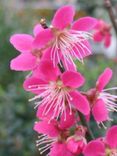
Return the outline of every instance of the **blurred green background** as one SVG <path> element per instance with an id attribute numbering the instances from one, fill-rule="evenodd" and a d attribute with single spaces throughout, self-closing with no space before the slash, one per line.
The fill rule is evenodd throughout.
<path id="1" fill-rule="evenodd" d="M 33 105 L 28 102 L 28 99 L 33 96 L 23 90 L 22 85 L 24 79 L 27 73 L 11 71 L 9 65 L 11 59 L 18 55 L 18 52 L 11 46 L 9 42 L 9 38 L 12 34 L 17 33 L 28 33 L 32 34 L 32 30 L 34 25 L 40 21 L 41 17 L 45 17 L 49 23 L 55 10 L 61 5 L 70 3 L 75 5 L 77 10 L 76 18 L 87 15 L 89 15 L 100 18 L 103 18 L 109 21 L 108 13 L 106 11 L 103 5 L 103 0 L 96 1 L 92 0 L 68 0 L 64 1 L 59 0 L 55 1 L 49 0 L 36 1 L 32 0 L 1 0 L 0 3 L 0 156 L 39 156 L 39 152 L 37 150 L 35 146 L 35 140 L 37 136 L 32 129 L 33 125 L 36 120 L 35 116 L 35 112 L 33 108 Z M 86 79 L 86 84 L 82 89 L 85 91 L 91 87 L 95 86 L 95 83 L 98 76 L 104 69 L 105 67 L 109 66 L 115 70 L 117 64 L 116 57 L 117 50 L 113 46 L 109 51 L 101 47 L 95 43 L 93 46 L 94 48 L 94 55 L 85 60 L 84 66 L 77 62 L 78 69 L 81 73 L 85 75 Z M 96 136 L 103 133 L 102 128 L 99 132 L 96 126 L 92 121 L 91 126 L 96 127 L 94 128 Z M 117 86 L 116 72 L 114 73 L 114 77 L 111 82 L 110 86 Z M 114 53 L 113 57 L 108 57 L 104 55 L 112 52 Z M 107 124 L 115 124 L 117 120 L 113 114 L 112 114 L 114 119 L 116 119 L 114 122 Z M 113 0 L 114 7 L 117 4 L 117 0 Z M 114 40 L 117 39 L 113 32 Z M 103 54 L 103 50 L 105 51 Z"/>

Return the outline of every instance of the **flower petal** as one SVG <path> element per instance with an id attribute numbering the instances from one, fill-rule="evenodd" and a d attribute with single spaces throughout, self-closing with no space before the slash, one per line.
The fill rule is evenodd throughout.
<path id="1" fill-rule="evenodd" d="M 56 122 L 52 122 L 48 123 L 48 121 L 44 120 L 45 121 L 36 122 L 34 126 L 34 130 L 39 133 L 45 134 L 51 136 L 49 137 L 54 137 L 58 136 L 59 133 L 58 128 L 57 130 L 55 123 L 56 125 Z"/>
<path id="2" fill-rule="evenodd" d="M 88 115 L 90 111 L 89 103 L 85 96 L 81 95 L 78 91 L 73 91 L 69 93 L 72 98 L 71 102 L 76 108 L 77 109 L 82 113 L 85 115 Z"/>
<path id="3" fill-rule="evenodd" d="M 53 146 L 50 151 L 49 156 L 75 156 L 70 152 L 69 152 L 67 148 L 65 143 L 57 143 L 53 144 Z"/>
<path id="4" fill-rule="evenodd" d="M 61 78 L 64 85 L 68 87 L 77 88 L 83 85 L 85 81 L 84 77 L 78 72 L 67 71 L 63 73 Z"/>
<path id="5" fill-rule="evenodd" d="M 106 137 L 106 141 L 108 145 L 110 145 L 111 148 L 117 148 L 117 125 L 113 126 L 107 130 Z"/>
<path id="6" fill-rule="evenodd" d="M 38 89 L 38 85 L 42 84 L 46 84 L 46 82 L 38 78 L 36 78 L 32 76 L 32 77 L 27 78 L 24 82 L 23 85 L 24 89 L 27 91 L 29 91 L 33 93 L 38 94 L 42 92 L 43 90 Z"/>
<path id="7" fill-rule="evenodd" d="M 75 138 L 68 138 L 67 145 L 68 150 L 75 154 L 76 155 L 80 155 L 81 154 L 83 150 L 86 145 L 83 139 L 84 138 L 78 139 L 80 140 L 75 140 Z M 76 137 L 77 137 L 77 136 L 76 135 Z"/>
<path id="8" fill-rule="evenodd" d="M 89 142 L 85 149 L 84 150 L 83 154 L 85 155 L 83 156 L 105 156 L 105 149 L 104 144 L 100 141 L 95 140 L 90 142 Z"/>
<path id="9" fill-rule="evenodd" d="M 34 69 L 36 65 L 36 57 L 32 55 L 29 53 L 24 53 L 26 54 L 22 54 L 15 58 L 11 60 L 10 64 L 10 68 L 13 70 L 20 71 L 26 71 Z"/>
<path id="10" fill-rule="evenodd" d="M 111 69 L 110 68 L 106 68 L 104 71 L 99 77 L 96 83 L 96 88 L 97 86 L 98 91 L 102 91 L 106 85 L 107 85 L 112 77 L 112 73 L 113 74 Z"/>
<path id="11" fill-rule="evenodd" d="M 64 113 L 62 114 L 60 120 L 59 124 L 61 129 L 66 129 L 71 127 L 75 122 L 75 115 L 73 111 L 71 115 L 70 112 L 70 111 L 67 107 L 66 112 L 66 121 L 65 118 Z"/>
<path id="12" fill-rule="evenodd" d="M 37 36 L 39 32 L 41 32 L 43 29 L 41 25 L 42 24 L 36 24 L 34 27 L 33 32 L 34 36 Z"/>
<path id="13" fill-rule="evenodd" d="M 112 35 L 108 34 L 105 36 L 105 40 L 104 44 L 107 49 L 110 45 L 111 43 L 111 36 Z"/>
<path id="14" fill-rule="evenodd" d="M 50 41 L 51 42 L 53 38 L 53 34 L 51 30 L 52 29 L 47 28 L 49 29 L 44 29 L 43 31 L 39 32 L 37 36 L 35 38 L 33 44 L 33 48 L 37 49 L 41 48 L 45 48 L 43 47 L 47 46 L 47 43 L 48 45 Z"/>
<path id="15" fill-rule="evenodd" d="M 100 31 L 96 31 L 98 32 L 95 32 L 93 36 L 95 42 L 96 41 L 97 42 L 101 42 L 104 38 L 104 37 Z"/>
<path id="16" fill-rule="evenodd" d="M 108 111 L 104 102 L 102 99 L 101 99 L 97 100 L 97 101 L 94 105 L 92 111 L 92 113 L 94 117 L 97 122 L 102 122 L 108 120 L 109 116 L 108 118 Z"/>
<path id="17" fill-rule="evenodd" d="M 70 25 L 73 20 L 74 14 L 75 16 L 75 11 L 73 6 L 67 5 L 65 6 L 64 6 L 57 10 L 57 12 L 56 12 L 52 21 L 52 26 L 54 26 L 56 28 L 63 29 L 68 26 Z"/>
<path id="18" fill-rule="evenodd" d="M 57 79 L 58 75 L 59 72 L 57 67 L 54 67 L 52 62 L 48 60 L 44 60 L 42 61 L 41 61 L 38 67 L 34 72 L 34 74 L 37 78 L 38 77 L 41 75 L 41 77 L 43 80 L 50 81 L 55 81 Z"/>
<path id="19" fill-rule="evenodd" d="M 73 27 L 72 25 L 72 29 L 82 31 L 88 31 L 93 29 L 97 23 L 97 19 L 96 18 L 88 17 L 84 17 L 82 18 L 81 18 L 74 22 Z"/>
<path id="20" fill-rule="evenodd" d="M 32 36 L 27 34 L 14 34 L 16 35 L 12 35 L 10 39 L 10 42 L 18 51 L 23 52 L 31 52 L 32 48 L 32 44 L 33 40 L 34 40 Z"/>

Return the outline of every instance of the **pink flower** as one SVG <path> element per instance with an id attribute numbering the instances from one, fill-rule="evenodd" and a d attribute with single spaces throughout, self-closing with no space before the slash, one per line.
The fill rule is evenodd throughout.
<path id="1" fill-rule="evenodd" d="M 64 127 L 64 123 L 61 122 L 64 122 L 64 120 L 60 121 L 60 122 L 55 120 L 51 120 L 49 123 L 48 120 L 45 120 L 35 123 L 34 128 L 35 131 L 43 135 L 39 136 L 39 140 L 37 140 L 37 142 L 36 146 L 39 147 L 39 150 L 41 154 L 48 150 L 49 148 L 50 150 L 50 151 L 49 155 L 52 156 L 56 156 L 61 155 L 61 156 L 65 154 L 70 155 L 68 156 L 72 156 L 71 152 L 67 150 L 66 141 L 67 137 L 69 136 L 69 132 L 68 130 L 72 125 L 73 124 L 68 122 L 70 121 L 68 120 L 65 121 L 66 122 L 68 126 Z"/>
<path id="2" fill-rule="evenodd" d="M 34 128 L 35 131 L 43 135 L 39 136 L 39 140 L 37 140 L 37 147 L 39 147 L 39 150 L 41 154 L 50 149 L 50 153 L 47 155 L 52 156 L 70 156 L 74 156 L 77 154 L 82 152 L 82 150 L 86 143 L 84 131 L 83 128 L 84 130 L 83 126 L 78 126 L 76 129 L 74 127 L 74 133 L 76 133 L 72 136 L 71 137 L 70 128 L 71 128 L 73 124 L 69 122 L 68 117 L 66 121 L 60 119 L 59 121 L 53 120 L 51 120 L 48 124 L 48 120 L 45 120 L 35 123 Z M 65 128 L 64 123 L 64 122 L 68 123 L 65 125 L 67 125 Z M 81 133 L 81 127 L 82 127 L 83 133 Z"/>
<path id="3" fill-rule="evenodd" d="M 99 77 L 96 83 L 96 88 L 89 90 L 87 94 L 89 95 L 87 96 L 91 104 L 92 109 L 92 113 L 94 117 L 97 122 L 97 123 L 101 123 L 103 124 L 102 122 L 107 120 L 111 120 L 109 118 L 109 111 L 117 111 L 117 106 L 116 102 L 117 96 L 115 95 L 110 94 L 112 93 L 106 92 L 109 91 L 117 89 L 117 87 L 110 88 L 106 89 L 104 89 L 107 84 L 108 84 L 112 77 L 112 70 L 110 68 L 106 68 L 104 71 Z"/>
<path id="4" fill-rule="evenodd" d="M 97 20 L 95 18 L 89 17 L 80 18 L 80 19 L 74 22 L 73 23 L 73 18 L 75 14 L 75 11 L 73 7 L 68 5 L 66 6 L 64 6 L 57 10 L 52 20 L 51 25 L 49 28 L 42 31 L 37 35 L 34 41 L 34 46 L 38 49 L 43 49 L 47 47 L 50 49 L 48 54 L 54 65 L 59 62 L 60 63 L 61 58 L 63 62 L 66 69 L 69 69 L 70 65 L 75 66 L 74 61 L 73 63 L 73 58 L 77 58 L 78 60 L 82 62 L 84 57 L 85 57 L 91 54 L 91 48 L 89 43 L 88 40 L 89 39 L 91 38 L 91 34 L 86 31 L 88 31 L 92 29 L 96 24 Z"/>
<path id="5" fill-rule="evenodd" d="M 109 128 L 107 132 L 104 140 L 94 140 L 88 143 L 88 144 L 84 150 L 84 156 L 117 156 L 117 126 L 115 126 L 117 125 L 113 126 L 110 128 Z"/>
<path id="6" fill-rule="evenodd" d="M 58 68 L 53 66 L 53 63 L 50 61 L 45 60 L 41 61 L 38 69 L 34 72 L 33 76 L 25 80 L 24 84 L 24 88 L 28 91 L 30 91 L 38 94 L 33 98 L 30 101 L 36 100 L 36 107 L 39 107 L 37 106 L 42 105 L 44 109 L 43 112 L 44 115 L 47 115 L 52 109 L 52 118 L 59 117 L 60 114 L 64 114 L 64 117 L 66 121 L 66 109 L 69 108 L 70 112 L 70 114 L 72 114 L 72 110 L 74 107 L 79 110 L 79 111 L 85 115 L 87 115 L 88 114 L 90 110 L 89 108 L 89 104 L 87 100 L 80 92 L 75 89 L 78 88 L 84 84 L 84 78 L 79 72 L 67 71 L 61 74 L 58 70 Z"/>
<path id="7" fill-rule="evenodd" d="M 104 42 L 105 47 L 109 48 L 108 47 L 110 46 L 111 42 L 111 26 L 103 21 L 104 20 L 98 20 L 98 22 L 95 28 L 93 29 L 95 29 L 94 36 L 94 41 L 99 42 L 105 41 Z"/>
<path id="8" fill-rule="evenodd" d="M 10 41 L 13 46 L 19 51 L 22 53 L 17 57 L 12 60 L 10 64 L 11 69 L 19 71 L 23 71 L 32 70 L 38 65 L 43 54 L 42 52 L 38 50 L 33 47 L 33 43 L 34 39 L 37 35 L 37 34 L 43 30 L 43 28 L 39 24 L 35 26 L 33 32 L 34 33 L 34 37 L 32 35 L 24 34 L 16 34 L 12 36 L 11 35 Z"/>

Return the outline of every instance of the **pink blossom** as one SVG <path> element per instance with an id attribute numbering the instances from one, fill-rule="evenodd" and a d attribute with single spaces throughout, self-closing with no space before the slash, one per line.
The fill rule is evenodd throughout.
<path id="1" fill-rule="evenodd" d="M 73 124 L 69 122 L 68 117 L 66 121 L 62 120 L 61 122 L 61 117 L 59 121 L 53 120 L 51 120 L 48 124 L 48 120 L 45 120 L 35 123 L 34 128 L 35 131 L 42 135 L 39 136 L 39 140 L 37 140 L 37 147 L 39 147 L 39 152 L 40 150 L 41 154 L 50 149 L 50 153 L 47 155 L 52 156 L 59 156 L 59 155 L 63 156 L 65 155 L 70 156 L 74 156 L 77 154 L 78 154 L 82 153 L 82 149 L 83 149 L 86 143 L 85 136 L 85 132 L 84 134 L 85 129 L 81 126 L 78 126 L 75 130 L 74 128 L 74 133 L 76 133 L 72 136 L 70 136 L 70 129 Z M 64 127 L 64 122 L 66 122 L 68 126 Z M 82 129 L 83 133 L 81 133 L 81 127 L 82 127 Z"/>
<path id="2" fill-rule="evenodd" d="M 89 17 L 84 17 L 74 22 L 73 23 L 73 18 L 75 14 L 75 10 L 74 10 L 73 6 L 66 5 L 68 6 L 64 6 L 57 10 L 52 20 L 51 25 L 49 28 L 42 31 L 37 35 L 34 41 L 34 46 L 38 49 L 49 47 L 49 56 L 52 61 L 53 61 L 54 67 L 57 62 L 61 63 L 60 62 L 61 58 L 63 62 L 66 69 L 69 69 L 70 65 L 75 66 L 74 61 L 73 63 L 73 58 L 77 58 L 78 60 L 82 62 L 84 57 L 85 57 L 91 54 L 91 48 L 89 43 L 88 40 L 89 39 L 91 38 L 91 34 L 88 32 L 87 31 L 91 30 L 96 24 L 97 20 L 95 18 Z"/>
<path id="3" fill-rule="evenodd" d="M 78 110 L 85 115 L 87 115 L 88 114 L 90 110 L 89 108 L 89 104 L 86 98 L 78 91 L 76 89 L 83 85 L 85 80 L 84 78 L 79 72 L 67 71 L 61 74 L 58 70 L 58 68 L 53 66 L 53 63 L 50 61 L 45 60 L 41 61 L 38 69 L 34 72 L 33 76 L 25 80 L 24 84 L 24 88 L 28 91 L 30 91 L 34 93 L 37 93 L 37 95 L 29 101 L 37 100 L 36 101 L 36 107 L 38 107 L 40 105 L 44 106 L 43 114 L 46 115 L 52 110 L 53 113 L 52 118 L 59 117 L 60 114 L 64 114 L 64 117 L 66 121 L 66 109 L 69 108 L 70 112 L 70 114 L 72 114 L 72 110 L 74 107 Z M 39 99 L 42 98 L 42 100 Z"/>
<path id="4" fill-rule="evenodd" d="M 73 124 L 69 124 L 69 119 L 64 122 L 68 122 L 67 127 L 62 127 L 65 125 L 60 123 L 63 121 L 61 121 L 51 120 L 49 123 L 48 120 L 44 120 L 36 123 L 35 122 L 34 129 L 35 131 L 41 134 L 43 134 L 39 136 L 39 140 L 37 140 L 37 144 L 36 144 L 39 149 L 41 154 L 48 150 L 49 148 L 50 150 L 50 154 L 48 155 L 53 156 L 63 155 L 64 156 L 65 153 L 71 156 L 72 156 L 71 152 L 68 152 L 66 145 L 66 139 L 69 135 L 69 131 L 68 130 L 72 125 Z"/>
<path id="5" fill-rule="evenodd" d="M 110 156 L 117 156 L 117 126 L 115 126 L 117 125 L 113 126 L 107 130 L 107 132 L 105 138 L 101 140 L 101 139 L 94 140 L 88 143 L 88 144 L 84 150 L 84 156 L 107 156 L 105 155 Z"/>
<path id="6" fill-rule="evenodd" d="M 112 94 L 107 91 L 109 91 L 117 89 L 117 87 L 110 88 L 106 89 L 104 89 L 107 84 L 108 84 L 112 77 L 112 70 L 110 68 L 106 68 L 104 71 L 99 77 L 96 83 L 96 88 L 94 88 L 90 90 L 87 92 L 87 96 L 90 102 L 92 110 L 92 113 L 94 117 L 97 122 L 97 123 L 101 123 L 104 124 L 101 122 L 108 120 L 110 120 L 109 115 L 109 111 L 117 111 L 117 106 L 116 102 L 117 96 Z"/>
<path id="7" fill-rule="evenodd" d="M 105 47 L 109 48 L 108 47 L 110 46 L 111 42 L 111 26 L 103 21 L 104 20 L 98 20 L 96 27 L 93 29 L 95 29 L 94 36 L 94 41 L 98 42 L 102 42 L 103 40 Z"/>
<path id="8" fill-rule="evenodd" d="M 33 33 L 34 33 L 34 37 L 32 35 L 24 34 L 15 34 L 11 36 L 10 41 L 13 46 L 19 51 L 22 53 L 17 57 L 11 60 L 11 61 L 10 65 L 11 69 L 19 71 L 23 71 L 32 70 L 38 65 L 43 54 L 42 51 L 40 51 L 34 48 L 33 45 L 34 38 L 38 35 L 37 34 L 43 30 L 44 29 L 40 26 L 42 25 L 37 24 L 34 28 Z"/>

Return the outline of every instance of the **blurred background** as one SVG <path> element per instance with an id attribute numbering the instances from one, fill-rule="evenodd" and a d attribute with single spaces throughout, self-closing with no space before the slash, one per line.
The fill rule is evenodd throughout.
<path id="1" fill-rule="evenodd" d="M 28 99 L 34 95 L 27 93 L 23 90 L 22 85 L 26 73 L 20 72 L 11 71 L 9 68 L 9 64 L 11 59 L 18 55 L 18 52 L 11 46 L 9 42 L 9 38 L 12 34 L 17 33 L 28 33 L 32 34 L 32 30 L 34 25 L 39 22 L 42 17 L 45 17 L 47 20 L 48 25 L 56 9 L 64 4 L 73 4 L 76 8 L 76 14 L 75 18 L 77 18 L 88 15 L 99 18 L 102 18 L 110 24 L 110 20 L 108 14 L 103 4 L 103 0 L 49 0 L 0 0 L 0 156 L 39 156 L 39 153 L 35 146 L 35 141 L 38 135 L 32 130 L 33 125 L 36 120 L 35 116 L 35 112 L 33 108 L 33 105 L 28 102 Z M 95 83 L 98 76 L 107 66 L 111 67 L 115 71 L 117 64 L 117 48 L 116 50 L 117 43 L 117 39 L 114 30 L 112 30 L 112 44 L 108 49 L 104 48 L 103 44 L 92 43 L 94 56 L 93 55 L 85 60 L 84 66 L 77 62 L 78 69 L 81 73 L 85 75 L 86 79 L 86 83 L 83 89 L 85 91 L 91 87 L 95 86 Z M 98 133 L 97 127 L 92 120 L 91 126 L 96 127 L 92 129 L 95 131 L 95 136 L 102 135 L 104 131 L 101 129 Z M 117 75 L 114 71 L 114 76 L 111 82 L 110 86 L 117 86 Z M 117 15 L 117 0 L 113 0 L 112 2 L 115 9 Z M 108 123 L 108 125 L 112 124 L 117 123 L 117 119 L 114 114 L 111 114 L 115 120 L 111 123 Z"/>

